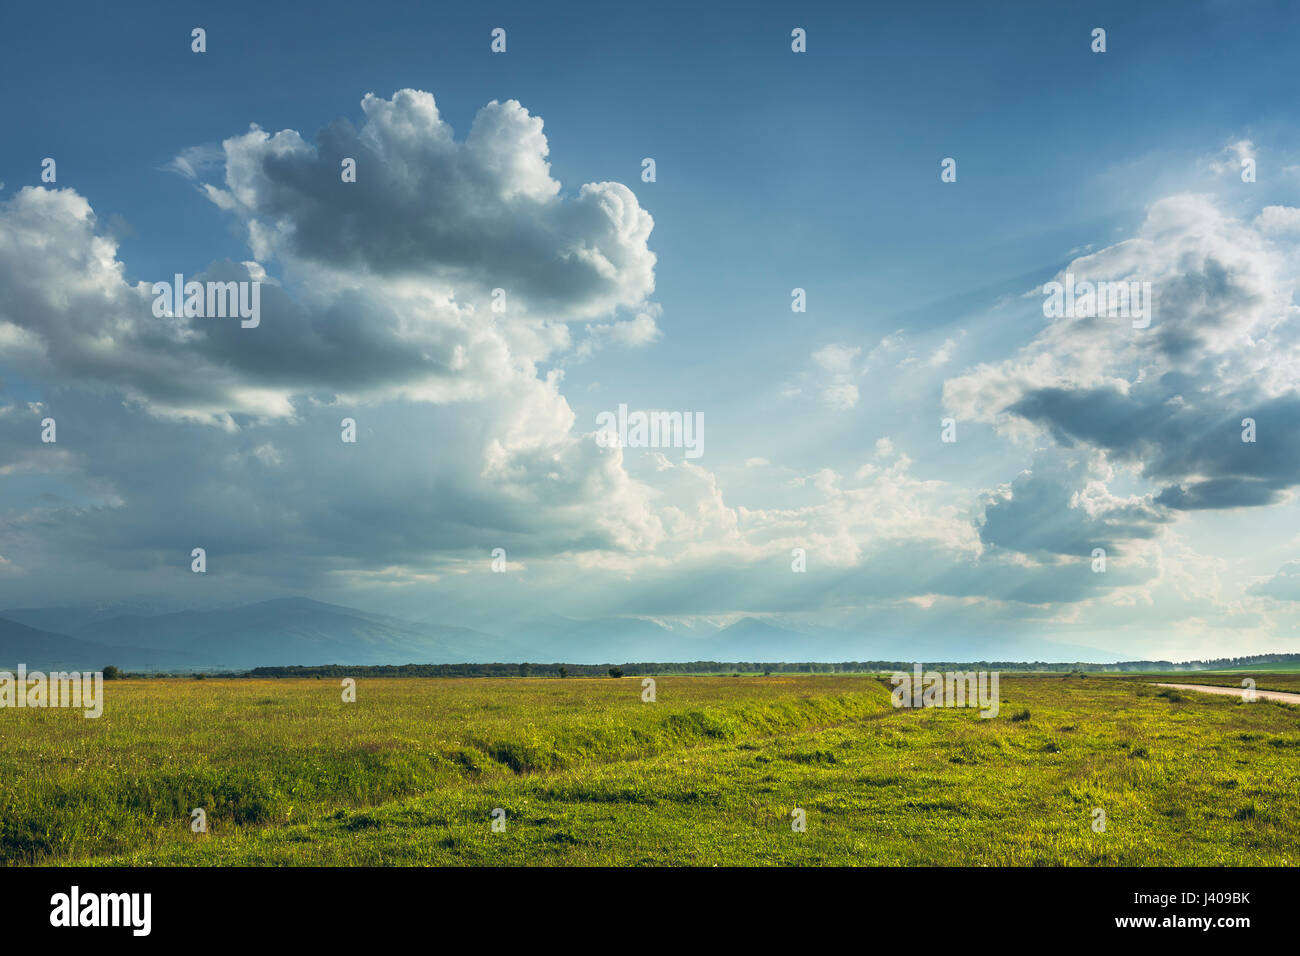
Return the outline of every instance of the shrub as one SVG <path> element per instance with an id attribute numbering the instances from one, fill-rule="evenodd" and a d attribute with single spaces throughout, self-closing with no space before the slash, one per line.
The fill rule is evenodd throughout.
<path id="1" fill-rule="evenodd" d="M 624 676 L 624 672 L 620 668 L 616 667 L 610 667 L 608 672 L 610 677 L 615 678 L 620 678 Z"/>
<path id="2" fill-rule="evenodd" d="M 102 670 L 103 680 L 107 681 L 110 680 L 121 679 L 122 673 L 117 666 L 110 665 L 104 667 Z"/>

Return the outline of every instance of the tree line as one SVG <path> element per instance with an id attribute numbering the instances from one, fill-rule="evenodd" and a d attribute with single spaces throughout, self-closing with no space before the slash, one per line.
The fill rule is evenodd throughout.
<path id="1" fill-rule="evenodd" d="M 279 678 L 368 676 L 375 677 L 582 677 L 729 674 L 843 674 L 912 671 L 915 661 L 775 662 L 737 662 L 695 661 L 691 662 L 637 662 L 620 664 L 526 663 L 469 663 L 451 664 L 271 666 L 222 675 Z M 1155 671 L 1219 670 L 1270 665 L 1300 665 L 1300 654 L 1268 654 L 1183 662 L 1141 660 L 1103 664 L 1080 662 L 976 661 L 922 662 L 926 670 L 993 670 L 1015 672 L 1137 673 Z"/>

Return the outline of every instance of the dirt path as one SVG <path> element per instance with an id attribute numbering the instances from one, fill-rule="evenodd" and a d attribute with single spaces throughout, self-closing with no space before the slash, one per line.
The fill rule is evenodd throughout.
<path id="1" fill-rule="evenodd" d="M 1173 683 L 1154 683 L 1154 686 L 1232 696 L 1241 696 L 1243 688 L 1238 687 Z M 1277 701 L 1292 704 L 1300 704 L 1300 693 L 1256 690 L 1256 696 L 1260 699 Z"/>

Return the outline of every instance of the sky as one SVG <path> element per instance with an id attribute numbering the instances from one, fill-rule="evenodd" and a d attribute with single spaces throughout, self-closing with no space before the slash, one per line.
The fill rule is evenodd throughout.
<path id="1" fill-rule="evenodd" d="M 541 616 L 643 620 L 706 631 L 752 617 L 800 633 L 841 633 L 849 659 L 879 659 L 940 634 L 984 656 L 1012 638 L 1121 657 L 1195 658 L 1300 651 L 1300 313 L 1300 151 L 1294 3 L 1178 3 L 314 4 L 310 14 L 258 4 L 49 4 L 9 10 L 0 53 L 6 124 L 0 150 L 0 607 L 119 603 L 174 610 L 294 596 L 500 632 Z M 1048 315 L 1045 284 L 1071 281 L 1151 283 L 1156 303 L 1146 328 L 1116 315 Z M 259 321 L 156 313 L 153 283 L 188 280 L 260 283 Z M 602 441 L 596 423 L 622 406 L 702 420 L 700 453 Z"/>

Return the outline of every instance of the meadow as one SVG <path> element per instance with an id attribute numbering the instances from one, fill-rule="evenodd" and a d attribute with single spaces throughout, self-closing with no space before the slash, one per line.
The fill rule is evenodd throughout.
<path id="1" fill-rule="evenodd" d="M 343 702 L 339 680 L 121 680 L 105 684 L 105 714 L 96 721 L 62 710 L 0 710 L 0 859 L 9 864 L 174 865 L 738 865 L 811 864 L 1088 865 L 1300 865 L 1300 707 L 1162 690 L 1133 677 L 1002 674 L 1000 715 L 982 720 L 973 709 L 894 710 L 886 684 L 868 675 L 659 677 L 654 703 L 643 702 L 639 678 L 360 679 L 354 704 Z M 193 809 L 204 808 L 207 833 L 191 831 Z M 1154 679 L 1209 683 L 1205 675 L 1160 675 Z M 1260 673 L 1259 688 L 1294 689 Z M 792 828 L 794 809 L 803 810 L 805 830 Z M 497 808 L 505 811 L 502 833 L 491 826 Z"/>

